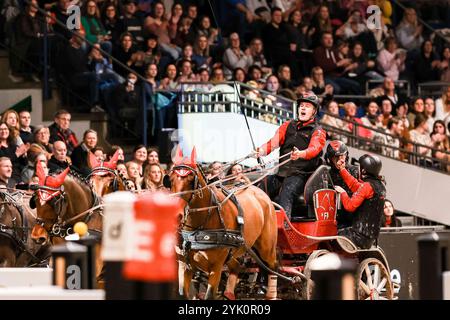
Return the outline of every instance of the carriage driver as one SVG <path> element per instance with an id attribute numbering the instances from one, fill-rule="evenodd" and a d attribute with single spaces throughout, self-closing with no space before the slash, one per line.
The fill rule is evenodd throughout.
<path id="1" fill-rule="evenodd" d="M 258 148 L 255 152 L 256 157 L 267 155 L 276 149 L 280 147 L 280 157 L 292 151 L 289 162 L 280 168 L 278 173 L 267 177 L 266 185 L 262 184 L 261 187 L 265 186 L 268 194 L 272 200 L 279 194 L 279 203 L 285 210 L 290 220 L 294 202 L 304 190 L 307 179 L 321 164 L 321 157 L 326 141 L 326 133 L 318 124 L 316 117 L 320 108 L 319 100 L 317 96 L 312 93 L 308 93 L 297 99 L 298 113 L 298 120 L 290 120 L 282 124 L 272 139 L 265 144 Z"/>
<path id="2" fill-rule="evenodd" d="M 337 234 L 347 237 L 355 244 L 362 249 L 369 249 L 376 241 L 380 231 L 380 222 L 383 215 L 386 190 L 381 178 L 379 175 L 382 165 L 381 161 L 377 156 L 366 154 L 359 158 L 361 182 L 359 181 L 350 174 L 345 167 L 345 162 L 341 160 L 338 161 L 337 166 L 344 181 L 353 193 L 350 198 L 345 190 L 339 186 L 335 186 L 336 191 L 340 193 L 341 197 L 342 203 L 346 211 L 352 212 L 354 216 L 351 227 L 340 229 Z"/>

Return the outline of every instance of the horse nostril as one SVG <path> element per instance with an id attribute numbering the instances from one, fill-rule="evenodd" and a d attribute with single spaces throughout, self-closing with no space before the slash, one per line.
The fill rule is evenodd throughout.
<path id="1" fill-rule="evenodd" d="M 36 239 L 32 239 L 38 244 L 41 245 L 45 243 L 46 242 L 46 238 L 44 237 L 40 237 Z"/>

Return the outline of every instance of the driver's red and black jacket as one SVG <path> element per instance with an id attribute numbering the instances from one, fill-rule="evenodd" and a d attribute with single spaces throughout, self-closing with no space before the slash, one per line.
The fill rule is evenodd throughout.
<path id="1" fill-rule="evenodd" d="M 345 192 L 341 193 L 341 200 L 345 210 L 354 214 L 354 217 L 351 228 L 356 232 L 374 240 L 378 237 L 380 229 L 380 223 L 383 213 L 386 190 L 381 180 L 373 177 L 365 177 L 363 182 L 354 178 L 345 168 L 340 171 L 340 173 L 344 181 L 353 193 L 351 197 Z"/>
<path id="2" fill-rule="evenodd" d="M 292 151 L 295 146 L 297 149 L 306 151 L 305 158 L 301 158 L 297 160 L 289 162 L 280 168 L 278 175 L 284 177 L 313 172 L 321 163 L 321 157 L 326 141 L 326 132 L 318 123 L 315 118 L 306 122 L 290 120 L 284 123 L 278 129 L 273 137 L 266 143 L 259 148 L 261 155 L 267 155 L 276 149 L 280 147 L 280 157 Z M 284 160 L 283 158 L 280 162 Z"/>

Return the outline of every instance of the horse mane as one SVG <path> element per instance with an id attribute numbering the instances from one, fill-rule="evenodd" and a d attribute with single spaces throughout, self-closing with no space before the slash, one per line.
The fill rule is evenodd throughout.
<path id="1" fill-rule="evenodd" d="M 73 168 L 71 167 L 68 175 L 76 182 L 83 184 L 91 189 L 92 189 L 92 185 L 90 181 L 86 178 L 79 172 Z M 65 170 L 61 169 L 55 172 L 56 175 Z"/>

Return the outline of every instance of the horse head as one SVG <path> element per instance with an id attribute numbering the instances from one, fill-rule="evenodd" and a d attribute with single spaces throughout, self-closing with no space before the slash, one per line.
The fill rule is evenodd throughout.
<path id="1" fill-rule="evenodd" d="M 164 186 L 171 189 L 171 192 L 176 193 L 183 192 L 187 192 L 186 194 L 182 194 L 180 197 L 188 203 L 193 199 L 194 192 L 190 192 L 206 185 L 206 180 L 200 167 L 196 161 L 196 151 L 195 146 L 192 150 L 190 158 L 184 157 L 181 148 L 178 146 L 175 157 L 173 159 L 174 167 L 168 175 L 164 177 Z"/>
<path id="2" fill-rule="evenodd" d="M 30 201 L 30 206 L 36 208 L 37 218 L 36 216 L 37 223 L 32 230 L 31 236 L 34 241 L 39 244 L 43 244 L 47 242 L 49 238 L 49 233 L 54 225 L 57 223 L 60 217 L 66 209 L 64 200 L 65 196 L 64 183 L 66 177 L 70 169 L 67 168 L 56 176 L 46 176 L 40 162 L 37 162 L 36 169 L 36 174 L 39 180 L 38 184 L 32 187 L 36 191 L 33 197 Z"/>
<path id="3" fill-rule="evenodd" d="M 98 160 L 95 155 L 89 152 L 88 162 L 91 168 L 91 172 L 88 177 L 92 184 L 93 188 L 97 195 L 102 196 L 106 194 L 121 190 L 125 190 L 126 188 L 123 181 L 119 176 L 116 171 L 118 160 L 119 155 L 119 151 L 117 150 L 109 162 L 106 162 Z"/>

